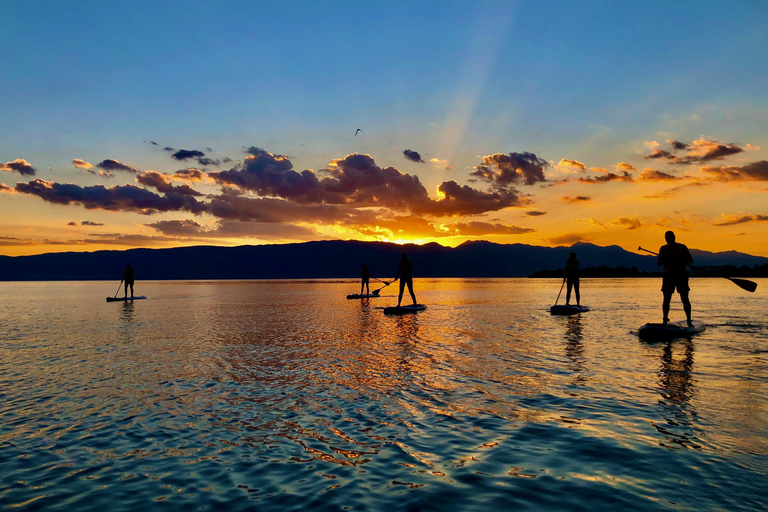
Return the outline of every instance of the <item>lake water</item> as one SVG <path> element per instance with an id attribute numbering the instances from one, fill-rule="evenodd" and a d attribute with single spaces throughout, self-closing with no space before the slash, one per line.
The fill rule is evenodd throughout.
<path id="1" fill-rule="evenodd" d="M 660 279 L 582 279 L 582 301 L 594 310 L 574 317 L 555 317 L 547 312 L 561 287 L 558 279 L 416 279 L 417 298 L 429 309 L 407 316 L 384 316 L 381 307 L 396 304 L 396 285 L 383 289 L 381 298 L 348 301 L 345 294 L 360 292 L 356 281 L 312 281 L 138 282 L 136 292 L 150 298 L 132 303 L 106 303 L 118 282 L 64 282 L 0 283 L 0 509 L 24 511 L 335 510 L 612 510 L 762 511 L 768 509 L 768 280 L 759 278 L 757 292 L 749 294 L 725 279 L 692 279 L 694 317 L 707 323 L 707 330 L 693 339 L 651 344 L 630 333 L 644 323 L 661 321 Z M 684 318 L 677 295 L 673 297 L 672 320 Z"/>

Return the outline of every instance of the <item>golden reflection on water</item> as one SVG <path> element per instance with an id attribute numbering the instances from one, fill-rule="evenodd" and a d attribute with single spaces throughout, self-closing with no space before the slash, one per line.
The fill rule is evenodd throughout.
<path id="1" fill-rule="evenodd" d="M 264 474 L 278 482 L 277 489 L 296 486 L 292 472 L 312 466 L 307 478 L 334 479 L 337 492 L 361 478 L 377 478 L 374 488 L 439 489 L 469 477 L 485 493 L 514 481 L 569 480 L 624 486 L 651 500 L 656 475 L 638 474 L 621 462 L 628 457 L 645 457 L 662 472 L 680 465 L 696 475 L 739 454 L 729 470 L 748 480 L 754 474 L 739 472 L 757 466 L 768 453 L 766 440 L 765 319 L 757 303 L 746 304 L 728 289 L 713 288 L 711 300 L 697 294 L 696 311 L 718 310 L 701 336 L 657 344 L 642 343 L 629 331 L 658 316 L 660 298 L 657 281 L 584 281 L 581 296 L 594 310 L 571 317 L 554 317 L 547 312 L 557 293 L 556 280 L 420 280 L 415 293 L 429 308 L 422 313 L 386 317 L 381 308 L 397 302 L 393 294 L 374 299 L 345 300 L 354 282 L 234 283 L 158 283 L 142 285 L 148 300 L 108 305 L 85 283 L 82 301 L 63 302 L 60 297 L 73 295 L 72 287 L 50 293 L 58 299 L 42 309 L 32 293 L 27 303 L 6 301 L 0 320 L 7 333 L 0 348 L 4 381 L 12 393 L 2 411 L 9 420 L 0 433 L 0 440 L 42 457 L 40 447 L 76 461 L 81 449 L 94 458 L 130 466 L 120 476 L 163 473 L 133 464 L 172 463 L 211 469 L 211 465 L 295 464 L 279 476 Z M 246 482 L 255 494 L 264 486 Z M 193 485 L 208 487 L 204 477 Z M 714 482 L 708 473 L 699 481 Z"/>

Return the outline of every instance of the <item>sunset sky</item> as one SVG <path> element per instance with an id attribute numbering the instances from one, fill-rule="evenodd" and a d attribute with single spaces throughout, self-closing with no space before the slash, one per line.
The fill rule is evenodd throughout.
<path id="1" fill-rule="evenodd" d="M 348 239 L 457 245 L 468 240 L 553 246 L 584 242 L 635 249 L 663 245 L 663 232 L 672 228 L 681 242 L 698 249 L 768 255 L 768 4 L 764 0 L 731 2 L 384 2 L 372 7 L 366 2 L 113 2 L 7 1 L 0 2 L 0 59 L 4 72 L 0 97 L 0 255 L 191 245 L 234 245 Z"/>

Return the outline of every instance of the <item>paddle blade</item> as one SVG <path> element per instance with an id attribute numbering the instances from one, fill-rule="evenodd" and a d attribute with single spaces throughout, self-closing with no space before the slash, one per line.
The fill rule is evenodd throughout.
<path id="1" fill-rule="evenodd" d="M 731 278 L 726 278 L 743 289 L 749 292 L 754 292 L 757 287 L 757 283 L 747 280 L 743 279 Z"/>

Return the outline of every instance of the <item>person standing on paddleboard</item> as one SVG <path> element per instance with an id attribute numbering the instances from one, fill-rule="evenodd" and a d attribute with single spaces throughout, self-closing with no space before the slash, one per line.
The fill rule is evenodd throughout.
<path id="1" fill-rule="evenodd" d="M 565 264 L 564 275 L 564 281 L 567 281 L 566 305 L 569 305 L 572 288 L 574 291 L 577 305 L 580 305 L 579 278 L 578 272 L 579 268 L 579 262 L 576 258 L 575 252 L 570 252 L 569 258 Z"/>
<path id="2" fill-rule="evenodd" d="M 691 306 L 688 295 L 689 291 L 687 264 L 691 264 L 693 260 L 687 246 L 676 242 L 674 231 L 667 231 L 664 236 L 667 243 L 658 250 L 657 266 L 664 266 L 663 282 L 661 290 L 663 294 L 663 323 L 668 324 L 671 298 L 676 289 L 680 296 L 686 316 L 688 327 L 692 326 L 691 313 Z"/>
<path id="3" fill-rule="evenodd" d="M 368 269 L 366 264 L 362 264 L 362 269 L 360 273 L 362 279 L 361 282 L 361 290 L 360 295 L 363 295 L 363 290 L 366 289 L 366 294 L 370 294 L 369 284 L 369 280 L 372 274 L 370 270 Z"/>
<path id="4" fill-rule="evenodd" d="M 127 297 L 128 291 L 128 287 L 130 286 L 131 293 L 131 297 L 135 296 L 134 295 L 134 268 L 132 267 L 130 262 L 128 262 L 124 270 L 122 278 L 123 278 L 125 285 L 125 289 L 124 287 L 125 292 L 124 296 Z"/>
<path id="5" fill-rule="evenodd" d="M 408 258 L 407 253 L 403 253 L 395 279 L 401 278 L 400 279 L 398 302 L 397 306 L 400 307 L 405 287 L 407 284 L 408 289 L 415 306 L 417 302 L 413 289 L 413 283 L 412 279 L 413 269 L 413 263 Z"/>

